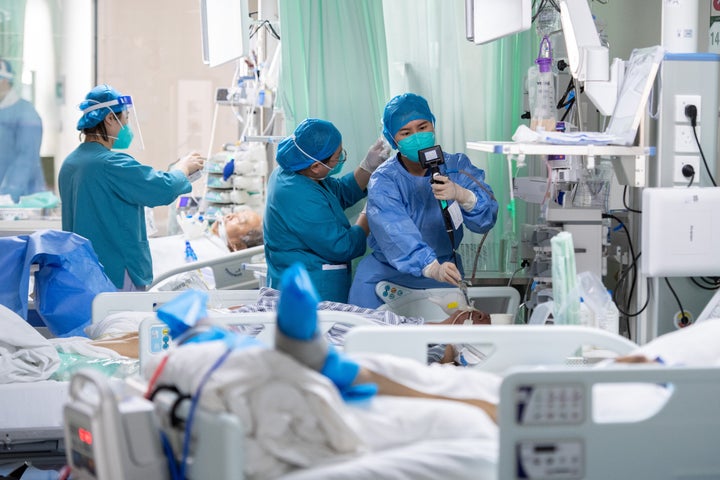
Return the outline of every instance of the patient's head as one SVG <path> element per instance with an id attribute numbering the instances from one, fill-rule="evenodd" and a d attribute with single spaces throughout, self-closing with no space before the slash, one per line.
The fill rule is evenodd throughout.
<path id="1" fill-rule="evenodd" d="M 238 251 L 247 248 L 263 244 L 262 219 L 258 213 L 249 209 L 245 209 L 226 215 L 214 223 L 212 227 L 212 232 L 222 238 L 226 243 L 230 251 Z"/>

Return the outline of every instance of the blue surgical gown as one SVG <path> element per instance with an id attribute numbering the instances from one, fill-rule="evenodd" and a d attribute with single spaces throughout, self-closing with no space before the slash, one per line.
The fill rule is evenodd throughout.
<path id="1" fill-rule="evenodd" d="M 329 177 L 319 182 L 297 173 L 278 167 L 272 173 L 269 179 L 265 215 L 263 220 L 265 253 L 268 269 L 268 286 L 278 289 L 283 272 L 296 261 L 305 266 L 322 300 L 346 302 L 351 280 L 351 260 L 364 254 L 366 250 L 366 235 L 361 227 L 349 223 L 344 211 L 366 196 L 366 191 L 360 189 L 352 172 L 340 178 Z"/>
<path id="2" fill-rule="evenodd" d="M 42 124 L 41 119 L 31 103 L 18 97 L 12 90 L 0 104 L 0 194 L 10 194 L 14 202 L 18 202 L 21 196 L 47 190 L 40 159 L 40 149 L 42 137 Z"/>
<path id="3" fill-rule="evenodd" d="M 453 249 L 457 249 L 463 238 L 463 225 L 454 230 L 454 245 L 451 245 L 438 201 L 433 195 L 430 182 L 429 169 L 426 176 L 415 176 L 406 171 L 397 156 L 383 163 L 372 175 L 368 188 L 367 212 L 370 231 L 368 243 L 373 252 L 359 263 L 349 295 L 349 303 L 368 308 L 375 308 L 383 304 L 375 292 L 377 282 L 384 280 L 411 288 L 422 289 L 448 287 L 448 285 L 422 276 L 422 270 L 434 260 L 442 263 L 453 260 Z M 463 222 L 472 232 L 485 233 L 493 227 L 497 219 L 498 207 L 490 186 L 484 183 L 485 175 L 484 171 L 472 165 L 466 154 L 452 154 L 444 153 L 444 164 L 439 166 L 441 172 L 457 184 L 474 192 L 478 200 L 470 213 L 459 207 L 463 217 Z M 458 267 L 463 274 L 461 256 L 456 253 Z M 476 183 L 461 171 L 471 174 L 480 184 Z"/>
<path id="4" fill-rule="evenodd" d="M 185 175 L 179 170 L 163 172 L 141 164 L 128 154 L 113 151 L 96 142 L 87 142 L 79 145 L 65 160 L 59 172 L 59 189 L 62 206 L 62 228 L 89 239 L 107 275 L 117 288 L 122 288 L 125 270 L 136 287 L 152 284 L 152 263 L 146 229 L 144 208 L 170 204 L 181 194 L 190 192 L 192 188 Z"/>

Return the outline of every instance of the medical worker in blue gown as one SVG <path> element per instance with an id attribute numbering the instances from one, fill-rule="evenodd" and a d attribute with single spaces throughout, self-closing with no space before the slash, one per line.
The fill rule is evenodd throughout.
<path id="1" fill-rule="evenodd" d="M 62 228 L 89 239 L 107 275 L 116 287 L 124 291 L 143 290 L 152 283 L 152 264 L 146 229 L 144 208 L 170 204 L 181 194 L 190 192 L 192 187 L 187 177 L 202 168 L 204 161 L 198 154 L 193 153 L 179 160 L 172 172 L 159 171 L 138 162 L 131 156 L 118 150 L 128 149 L 136 134 L 140 143 L 142 138 L 132 110 L 132 98 L 121 94 L 107 84 L 93 87 L 79 107 L 83 114 L 76 125 L 83 141 L 64 161 L 59 173 L 59 189 L 62 206 Z"/>
<path id="2" fill-rule="evenodd" d="M 377 282 L 384 280 L 415 289 L 440 288 L 458 285 L 463 278 L 462 263 L 459 253 L 453 254 L 463 239 L 463 224 L 473 232 L 485 233 L 493 227 L 497 219 L 498 205 L 490 186 L 486 184 L 484 171 L 472 165 L 468 157 L 461 153 L 444 153 L 444 162 L 439 167 L 441 175 L 435 178 L 440 183 L 430 184 L 430 170 L 423 168 L 419 161 L 418 150 L 435 146 L 435 118 L 424 98 L 416 94 L 406 93 L 395 97 L 386 105 L 383 116 L 383 134 L 391 145 L 399 150 L 398 154 L 379 167 L 372 176 L 368 188 L 367 215 L 370 231 L 368 243 L 373 252 L 359 263 L 349 296 L 349 303 L 368 308 L 377 308 L 382 302 L 374 290 Z M 438 201 L 446 200 L 454 229 L 452 245 Z"/>
<path id="3" fill-rule="evenodd" d="M 43 130 L 41 118 L 31 103 L 21 98 L 17 92 L 13 89 L 14 73 L 10 63 L 6 60 L 0 58 L 0 195 L 10 195 L 16 204 L 21 196 L 33 194 L 47 189 L 41 165 L 40 150 Z"/>
<path id="4" fill-rule="evenodd" d="M 284 271 L 295 262 L 303 263 L 322 300 L 346 302 L 351 280 L 351 260 L 365 254 L 368 229 L 365 216 L 361 214 L 354 226 L 349 223 L 344 210 L 366 197 L 366 189 L 370 175 L 391 153 L 380 139 L 372 146 L 358 168 L 342 177 L 333 176 L 341 170 L 346 157 L 341 134 L 333 124 L 324 120 L 309 118 L 299 124 L 293 134 L 279 144 L 276 159 L 279 166 L 269 176 L 265 215 L 263 222 L 266 260 L 268 265 L 268 286 L 278 289 Z"/>

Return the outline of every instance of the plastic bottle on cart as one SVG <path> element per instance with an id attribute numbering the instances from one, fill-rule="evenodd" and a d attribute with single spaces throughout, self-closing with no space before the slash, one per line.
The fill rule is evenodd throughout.
<path id="1" fill-rule="evenodd" d="M 594 313 L 590 307 L 586 304 L 581 296 L 580 301 L 580 320 L 579 324 L 582 326 L 593 327 L 597 327 L 597 322 Z"/>
<path id="2" fill-rule="evenodd" d="M 598 327 L 611 333 L 619 334 L 619 311 L 616 305 L 612 299 L 612 296 L 609 291 L 609 299 L 605 304 L 600 316 L 598 319 Z"/>
<path id="3" fill-rule="evenodd" d="M 554 79 L 552 71 L 552 56 L 551 45 L 548 37 L 544 36 L 540 44 L 540 49 L 538 57 L 535 62 L 538 67 L 538 73 L 535 79 L 535 84 L 531 87 L 535 89 L 534 102 L 531 113 L 531 123 L 530 128 L 533 130 L 543 130 L 549 132 L 554 131 L 556 127 L 556 117 L 555 92 Z"/>

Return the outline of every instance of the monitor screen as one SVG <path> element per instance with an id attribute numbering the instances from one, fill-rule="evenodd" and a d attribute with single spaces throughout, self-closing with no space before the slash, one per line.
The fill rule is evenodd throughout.
<path id="1" fill-rule="evenodd" d="M 516 33 L 529 29 L 531 25 L 532 13 L 531 0 L 466 0 L 466 38 L 476 44 L 483 44 Z"/>
<path id="2" fill-rule="evenodd" d="M 213 67 L 238 59 L 248 54 L 249 50 L 249 36 L 250 20 L 247 0 L 200 0 L 202 27 L 202 44 L 203 62 Z"/>

